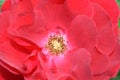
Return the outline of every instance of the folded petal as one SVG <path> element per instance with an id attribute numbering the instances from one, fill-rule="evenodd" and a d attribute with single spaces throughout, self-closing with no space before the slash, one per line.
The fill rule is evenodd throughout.
<path id="1" fill-rule="evenodd" d="M 5 68 L 1 67 L 1 64 L 0 66 L 0 80 L 23 80 L 25 79 L 21 76 L 23 75 L 16 75 L 11 73 L 7 70 Z"/>
<path id="2" fill-rule="evenodd" d="M 51 2 L 59 4 L 64 3 L 65 0 L 50 0 Z"/>
<path id="3" fill-rule="evenodd" d="M 16 74 L 20 74 L 20 70 L 21 72 L 20 68 L 22 65 L 23 60 L 24 60 L 27 55 L 27 54 L 23 52 L 18 50 L 15 45 L 14 47 L 11 42 L 9 40 L 0 45 L 0 62 L 1 66 L 5 67 L 5 68 L 11 72 Z"/>

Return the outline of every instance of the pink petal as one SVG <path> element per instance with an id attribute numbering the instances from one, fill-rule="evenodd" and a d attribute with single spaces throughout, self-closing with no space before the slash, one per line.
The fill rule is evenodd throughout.
<path id="1" fill-rule="evenodd" d="M 71 44 L 72 42 L 72 46 L 74 46 L 77 47 L 75 46 L 80 47 L 91 48 L 91 46 L 95 46 L 96 38 L 96 34 L 97 36 L 95 25 L 92 20 L 85 16 L 80 16 L 80 15 L 76 17 L 75 18 L 72 22 L 70 26 L 71 26 L 70 30 L 68 32 L 68 37 Z"/>
<path id="2" fill-rule="evenodd" d="M 67 4 L 68 8 L 72 13 L 76 15 L 77 13 L 77 15 L 80 14 L 88 16 L 92 16 L 92 8 L 90 3 L 89 0 L 67 0 Z"/>
<path id="3" fill-rule="evenodd" d="M 113 24 L 115 25 L 118 24 L 118 20 L 119 12 L 118 6 L 116 0 L 110 0 L 112 1 L 106 0 L 89 0 L 91 1 L 97 4 L 98 4 L 105 9 L 105 10 L 110 17 L 110 19 L 111 19 Z M 108 2 L 109 2 L 109 3 L 108 4 Z"/>

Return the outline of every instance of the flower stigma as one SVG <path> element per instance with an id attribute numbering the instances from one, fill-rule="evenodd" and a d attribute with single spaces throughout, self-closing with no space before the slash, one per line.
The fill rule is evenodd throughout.
<path id="1" fill-rule="evenodd" d="M 60 54 L 64 54 L 63 53 L 66 49 L 65 41 L 64 41 L 63 37 L 55 35 L 51 36 L 50 35 L 48 42 L 46 46 L 48 50 L 52 53 L 56 55 Z"/>

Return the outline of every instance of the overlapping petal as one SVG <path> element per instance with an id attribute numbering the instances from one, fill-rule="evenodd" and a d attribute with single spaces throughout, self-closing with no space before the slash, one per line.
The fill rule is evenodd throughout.
<path id="1" fill-rule="evenodd" d="M 89 16 L 91 17 L 93 12 L 92 9 L 91 2 L 90 4 L 89 0 L 66 0 L 67 2 L 68 9 L 74 14 L 77 15 L 79 14 Z"/>
<path id="2" fill-rule="evenodd" d="M 100 6 L 104 8 L 105 11 L 107 12 L 108 16 L 110 16 L 110 18 L 114 26 L 114 27 L 117 25 L 118 22 L 118 17 L 119 17 L 119 9 L 118 9 L 118 6 L 115 0 L 111 0 L 110 3 L 109 0 L 90 0 L 92 2 L 100 5 Z M 109 3 L 108 2 L 109 2 Z"/>
<path id="3" fill-rule="evenodd" d="M 110 18 L 107 14 L 99 5 L 95 4 L 93 4 L 94 6 L 94 13 L 93 20 L 95 21 L 98 32 L 98 35 L 96 44 L 96 48 L 103 54 L 108 55 L 112 53 L 112 52 L 115 48 L 116 44 L 115 35 L 113 31 L 113 28 L 112 23 Z"/>
<path id="4" fill-rule="evenodd" d="M 78 15 L 78 16 L 74 18 L 70 26 L 70 30 L 68 31 L 69 35 L 68 35 L 70 39 L 69 39 L 72 45 L 79 47 L 82 47 L 89 48 L 95 45 L 97 33 L 95 24 L 94 23 L 92 20 L 85 16 Z"/>

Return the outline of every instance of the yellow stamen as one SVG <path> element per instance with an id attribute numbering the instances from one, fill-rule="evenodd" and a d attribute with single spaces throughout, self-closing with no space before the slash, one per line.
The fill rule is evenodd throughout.
<path id="1" fill-rule="evenodd" d="M 50 37 L 46 46 L 49 50 L 51 53 L 58 55 L 58 54 L 62 54 L 66 49 L 66 45 L 65 45 L 63 37 L 56 36 L 54 35 L 55 36 L 50 36 Z"/>

